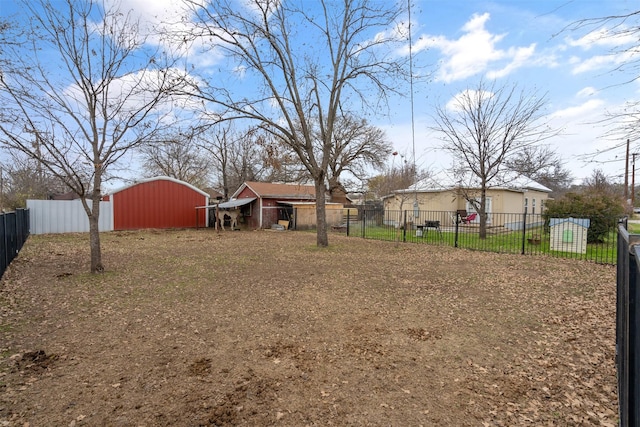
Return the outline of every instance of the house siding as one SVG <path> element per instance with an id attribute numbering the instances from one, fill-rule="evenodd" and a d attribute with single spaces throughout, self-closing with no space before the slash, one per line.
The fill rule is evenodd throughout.
<path id="1" fill-rule="evenodd" d="M 388 197 L 384 202 L 384 206 L 385 210 L 405 211 L 413 212 L 413 203 L 416 197 L 420 211 L 439 211 L 454 212 L 460 209 L 466 209 L 466 200 L 459 192 L 452 190 L 445 190 L 437 192 L 429 192 L 407 193 Z M 534 197 L 536 200 L 536 213 L 541 213 L 541 202 L 548 200 L 548 194 L 543 192 L 535 191 L 520 192 L 516 191 L 497 189 L 488 189 L 486 196 L 491 198 L 492 205 L 491 209 L 493 213 L 524 213 L 524 198 L 529 197 L 529 204 Z M 531 213 L 531 208 L 529 208 L 529 213 Z"/>

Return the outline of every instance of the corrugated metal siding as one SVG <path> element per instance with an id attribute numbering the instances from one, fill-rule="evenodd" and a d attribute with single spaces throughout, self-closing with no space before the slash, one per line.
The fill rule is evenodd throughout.
<path id="1" fill-rule="evenodd" d="M 155 180 L 141 183 L 127 188 L 111 195 L 113 205 L 114 223 L 114 230 L 152 228 L 188 228 L 196 226 L 196 207 L 206 205 L 206 197 L 189 187 L 174 181 L 166 180 Z M 201 213 L 198 226 L 206 227 L 206 218 Z"/>
<path id="2" fill-rule="evenodd" d="M 72 232 L 89 232 L 89 222 L 85 211 L 80 200 L 27 200 L 27 207 L 30 213 L 30 229 L 31 234 L 63 233 Z M 100 205 L 99 231 L 109 231 L 113 230 L 113 219 L 112 203 L 103 201 Z"/>

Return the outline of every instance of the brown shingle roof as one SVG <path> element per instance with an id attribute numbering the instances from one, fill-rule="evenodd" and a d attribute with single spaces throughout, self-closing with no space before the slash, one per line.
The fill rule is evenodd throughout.
<path id="1" fill-rule="evenodd" d="M 272 198 L 279 198 L 283 199 L 290 198 L 315 200 L 315 187 L 312 185 L 306 185 L 294 183 L 290 184 L 280 184 L 260 182 L 254 182 L 248 181 L 244 184 L 251 189 L 257 195 L 261 197 Z"/>

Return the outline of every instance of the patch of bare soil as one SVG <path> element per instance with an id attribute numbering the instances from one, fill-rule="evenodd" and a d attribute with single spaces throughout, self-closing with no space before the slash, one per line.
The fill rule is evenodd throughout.
<path id="1" fill-rule="evenodd" d="M 111 232 L 102 236 L 106 273 L 90 276 L 87 235 L 31 236 L 0 284 L 0 426 L 410 426 L 513 426 L 517 425 L 614 426 L 617 422 L 615 362 L 615 268 L 580 261 L 540 257 L 490 254 L 443 247 L 370 241 L 333 234 L 330 248 L 315 248 L 315 234 L 296 232 L 231 232 L 216 234 L 213 230 Z"/>

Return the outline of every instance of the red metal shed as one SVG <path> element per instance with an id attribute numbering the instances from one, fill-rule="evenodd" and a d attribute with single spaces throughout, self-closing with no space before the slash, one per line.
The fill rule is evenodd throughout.
<path id="1" fill-rule="evenodd" d="M 208 205 L 208 194 L 188 183 L 169 177 L 155 177 L 134 184 L 115 191 L 109 197 L 113 205 L 113 212 L 114 230 L 153 228 L 181 228 L 204 227 L 207 223 L 206 215 L 200 215 L 196 225 L 196 207 Z"/>

